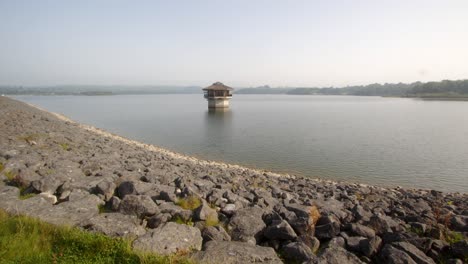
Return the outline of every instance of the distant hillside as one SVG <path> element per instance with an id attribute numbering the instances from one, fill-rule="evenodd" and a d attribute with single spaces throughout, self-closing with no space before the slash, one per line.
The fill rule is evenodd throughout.
<path id="1" fill-rule="evenodd" d="M 437 82 L 419 83 L 413 87 L 408 93 L 407 96 L 417 97 L 432 98 L 449 98 L 468 97 L 468 80 L 455 80 L 457 81 L 443 80 L 445 81 Z"/>
<path id="2" fill-rule="evenodd" d="M 416 83 L 408 84 L 399 83 L 397 84 L 391 84 L 387 83 L 383 84 L 376 84 L 378 83 L 361 86 L 350 86 L 339 88 L 297 88 L 289 91 L 287 94 L 305 95 L 307 94 L 330 95 L 345 95 L 368 96 L 402 96 L 406 95 L 411 88 L 416 85 Z"/>
<path id="3" fill-rule="evenodd" d="M 429 83 L 416 82 L 408 84 L 402 83 L 390 84 L 392 83 L 378 84 L 379 83 L 359 86 L 349 86 L 337 88 L 333 87 L 327 87 L 323 88 L 315 87 L 302 87 L 280 88 L 271 88 L 268 86 L 264 86 L 253 88 L 247 88 L 241 89 L 236 92 L 238 94 L 278 94 L 301 95 L 344 95 L 367 96 L 385 96 L 408 97 L 449 98 L 468 97 L 468 80 L 459 80 L 453 81 L 446 80 L 439 82 L 427 82 Z"/>
<path id="4" fill-rule="evenodd" d="M 87 86 L 72 85 L 74 86 L 67 85 L 63 86 L 37 86 L 33 87 L 11 86 L 0 86 L 0 94 L 15 95 L 108 95 L 112 94 L 116 95 L 121 94 L 198 94 L 202 93 L 201 87 L 193 86 L 102 86 L 86 85 Z"/>
<path id="5" fill-rule="evenodd" d="M 244 88 L 233 92 L 236 94 L 284 94 L 291 90 L 293 88 L 272 88 L 267 85 L 264 85 L 266 86 L 262 86 L 253 88 Z"/>
<path id="6" fill-rule="evenodd" d="M 278 94 L 301 95 L 345 95 L 368 96 L 386 96 L 407 97 L 440 98 L 468 98 L 468 80 L 445 80 L 440 82 L 428 82 L 426 83 L 418 82 L 407 84 L 402 83 L 390 84 L 392 83 L 378 84 L 379 83 L 359 86 L 348 86 L 339 88 L 331 87 L 301 87 L 279 88 L 272 88 L 268 85 L 250 88 L 238 88 L 234 90 L 234 94 Z M 82 86 L 76 85 L 72 86 L 68 85 L 66 86 L 42 86 L 32 87 L 10 86 L 0 86 L 0 94 L 15 95 L 107 95 L 130 94 L 202 94 L 202 87 L 194 86 L 94 86 L 90 85 Z"/>

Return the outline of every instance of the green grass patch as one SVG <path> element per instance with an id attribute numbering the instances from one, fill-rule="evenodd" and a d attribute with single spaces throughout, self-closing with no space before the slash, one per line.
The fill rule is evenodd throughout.
<path id="1" fill-rule="evenodd" d="M 25 200 L 33 197 L 37 194 L 34 193 L 31 193 L 23 194 L 21 191 L 20 193 L 20 197 L 19 195 L 20 200 Z"/>
<path id="2" fill-rule="evenodd" d="M 449 231 L 445 234 L 446 240 L 449 244 L 453 244 L 457 242 L 463 241 L 464 239 L 464 235 L 461 233 L 453 231 Z"/>
<path id="3" fill-rule="evenodd" d="M 4 169 L 4 165 L 1 161 L 0 163 L 0 171 L 1 173 Z"/>
<path id="4" fill-rule="evenodd" d="M 63 150 L 68 151 L 71 149 L 68 143 L 59 143 L 59 145 Z"/>
<path id="5" fill-rule="evenodd" d="M 198 197 L 191 195 L 193 196 L 187 196 L 189 197 L 179 199 L 175 204 L 183 208 L 184 209 L 193 210 L 201 206 L 202 202 Z"/>
<path id="6" fill-rule="evenodd" d="M 10 181 L 10 182 L 14 180 L 16 176 L 16 173 L 12 171 L 5 171 L 4 174 L 8 181 Z"/>
<path id="7" fill-rule="evenodd" d="M 174 222 L 178 224 L 182 224 L 186 225 L 193 226 L 194 224 L 192 220 L 192 218 L 190 218 L 187 220 L 186 220 L 179 216 L 176 216 L 171 219 L 171 222 Z"/>
<path id="8" fill-rule="evenodd" d="M 101 204 L 102 205 L 98 205 L 98 209 L 100 214 L 105 213 L 111 213 L 112 211 L 108 206 Z"/>
<path id="9" fill-rule="evenodd" d="M 177 255 L 169 256 L 159 256 L 152 254 L 136 252 L 131 249 L 130 241 L 119 238 L 111 238 L 103 235 L 87 232 L 76 228 L 56 226 L 42 222 L 36 219 L 23 216 L 11 216 L 0 209 L 0 262 L 3 263 L 146 263 L 150 264 L 157 263 L 190 263 L 188 259 L 184 256 Z"/>
<path id="10" fill-rule="evenodd" d="M 217 214 L 210 214 L 206 216 L 205 225 L 208 226 L 217 226 L 219 224 L 219 220 L 218 219 Z"/>

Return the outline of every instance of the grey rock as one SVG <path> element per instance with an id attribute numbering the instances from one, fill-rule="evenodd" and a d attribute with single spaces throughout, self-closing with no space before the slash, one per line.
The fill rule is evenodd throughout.
<path id="1" fill-rule="evenodd" d="M 263 234 L 263 231 L 266 226 L 262 219 L 263 211 L 258 207 L 251 207 L 249 208 L 245 208 L 238 211 L 233 215 L 229 222 L 228 226 L 228 230 L 231 236 L 232 240 L 245 242 L 249 242 L 255 244 L 260 239 Z"/>
<path id="2" fill-rule="evenodd" d="M 229 216 L 231 216 L 235 213 L 236 209 L 236 205 L 234 204 L 226 204 L 221 210 L 221 212 Z"/>
<path id="3" fill-rule="evenodd" d="M 152 252 L 163 255 L 167 255 L 179 252 L 187 252 L 193 250 L 200 250 L 202 245 L 202 237 L 199 229 L 185 225 L 178 224 L 171 222 L 169 222 L 153 230 L 148 232 L 144 235 L 137 238 L 133 243 L 133 247 L 138 250 L 149 252 Z"/>
<path id="4" fill-rule="evenodd" d="M 320 218 L 315 229 L 315 235 L 319 240 L 323 240 L 330 239 L 336 236 L 340 233 L 340 224 L 338 220 L 332 215 L 328 215 L 330 216 L 325 216 Z"/>
<path id="5" fill-rule="evenodd" d="M 205 242 L 214 240 L 215 241 L 229 241 L 232 239 L 231 238 L 227 232 L 222 227 L 218 226 L 208 226 L 202 230 L 202 235 L 203 239 Z"/>
<path id="6" fill-rule="evenodd" d="M 427 227 L 427 225 L 422 223 L 416 222 L 411 222 L 409 223 L 412 229 L 418 232 L 421 232 L 423 235 L 426 231 Z"/>
<path id="7" fill-rule="evenodd" d="M 375 236 L 371 238 L 367 238 L 361 241 L 359 246 L 360 248 L 360 252 L 364 255 L 368 257 L 370 257 L 377 253 L 380 248 L 382 244 L 382 240 L 379 236 Z"/>
<path id="8" fill-rule="evenodd" d="M 403 251 L 411 257 L 416 263 L 421 264 L 435 264 L 435 263 L 430 257 L 426 256 L 423 252 L 413 245 L 407 242 L 397 242 L 390 244 L 393 246 L 398 249 Z"/>
<path id="9" fill-rule="evenodd" d="M 204 221 L 208 219 L 212 221 L 218 221 L 218 216 L 217 211 L 208 206 L 208 205 L 204 200 L 201 205 L 193 211 L 194 220 L 199 220 Z"/>
<path id="10" fill-rule="evenodd" d="M 357 222 L 358 221 L 368 221 L 372 215 L 372 213 L 367 211 L 360 205 L 355 205 L 351 211 L 353 215 Z"/>
<path id="11" fill-rule="evenodd" d="M 463 232 L 468 232 L 468 216 L 462 215 L 454 215 L 450 220 L 450 226 L 454 231 Z"/>
<path id="12" fill-rule="evenodd" d="M 88 220 L 82 224 L 83 227 L 90 231 L 102 233 L 109 236 L 118 237 L 124 237 L 135 238 L 142 235 L 146 233 L 145 228 L 139 224 L 139 220 L 135 216 L 125 215 L 118 213 L 103 213 Z"/>
<path id="13" fill-rule="evenodd" d="M 166 213 L 170 214 L 173 218 L 179 218 L 185 221 L 191 220 L 193 212 L 189 210 L 184 209 L 172 203 L 168 202 L 166 203 L 162 203 L 159 207 L 159 208 L 162 213 Z"/>
<path id="14" fill-rule="evenodd" d="M 402 250 L 400 250 L 396 248 L 389 244 L 386 244 L 380 252 L 379 255 L 379 259 L 382 263 L 397 264 L 417 264 L 407 253 Z"/>
<path id="15" fill-rule="evenodd" d="M 452 253 L 455 257 L 458 257 L 463 259 L 467 259 L 468 257 L 468 241 L 466 240 L 462 240 L 451 245 Z"/>
<path id="16" fill-rule="evenodd" d="M 318 250 L 320 246 L 320 242 L 316 237 L 304 236 L 299 236 L 297 239 L 297 241 L 299 241 L 307 245 L 314 253 Z M 344 240 L 343 242 L 343 247 L 344 245 Z"/>
<path id="17" fill-rule="evenodd" d="M 381 215 L 375 215 L 370 218 L 368 226 L 375 230 L 376 234 L 380 234 L 379 235 L 383 234 L 387 232 L 392 232 L 392 228 L 396 227 L 398 225 L 394 220 L 387 216 Z"/>
<path id="18" fill-rule="evenodd" d="M 319 255 L 317 263 L 338 264 L 345 264 L 343 263 L 352 264 L 359 264 L 363 263 L 358 257 L 350 252 L 346 251 L 344 248 L 338 247 L 328 247 Z"/>
<path id="19" fill-rule="evenodd" d="M 48 192 L 42 192 L 44 193 L 40 193 L 39 196 L 43 199 L 51 204 L 53 204 L 57 203 L 57 197 L 54 195 Z"/>
<path id="20" fill-rule="evenodd" d="M 45 177 L 39 180 L 32 181 L 31 183 L 31 187 L 38 193 L 47 192 L 52 194 L 56 192 L 57 188 L 64 182 L 62 180 L 54 177 L 48 176 Z"/>
<path id="21" fill-rule="evenodd" d="M 301 242 L 293 242 L 288 244 L 281 248 L 281 251 L 283 256 L 287 261 L 297 263 L 301 263 L 313 259 L 315 256 L 310 248 L 305 244 Z"/>
<path id="22" fill-rule="evenodd" d="M 135 183 L 132 181 L 125 181 L 121 183 L 120 183 L 117 189 L 117 193 L 119 197 L 119 198 L 124 199 L 125 196 L 128 195 L 136 195 L 137 193 L 136 186 L 135 188 Z"/>
<path id="23" fill-rule="evenodd" d="M 139 217 L 150 216 L 154 215 L 160 211 L 157 206 L 149 196 L 145 195 L 131 195 L 127 194 L 120 203 L 119 208 L 119 212 L 129 215 L 135 215 Z"/>
<path id="24" fill-rule="evenodd" d="M 273 222 L 266 228 L 264 232 L 264 236 L 270 239 L 275 240 L 292 240 L 296 238 L 297 236 L 292 227 L 286 221 L 282 220 L 273 220 Z"/>
<path id="25" fill-rule="evenodd" d="M 361 247 L 360 246 L 361 242 L 367 238 L 363 237 L 352 236 L 352 237 L 345 238 L 346 244 L 346 248 L 349 250 L 356 252 L 360 252 Z"/>
<path id="26" fill-rule="evenodd" d="M 375 236 L 375 232 L 373 229 L 363 225 L 354 223 L 349 225 L 349 229 L 352 234 L 359 236 L 368 237 L 366 238 L 371 238 Z"/>
<path id="27" fill-rule="evenodd" d="M 324 248 L 326 248 L 339 247 L 344 248 L 346 244 L 346 242 L 344 238 L 340 236 L 336 237 L 335 237 L 326 242 Z"/>
<path id="28" fill-rule="evenodd" d="M 195 253 L 193 257 L 194 260 L 200 263 L 204 263 L 213 264 L 217 263 L 230 264 L 251 264 L 258 263 L 277 264 L 281 264 L 282 262 L 278 257 L 273 249 L 273 248 L 257 246 L 246 243 L 234 241 L 210 241 L 205 244 L 203 251 Z"/>
<path id="29" fill-rule="evenodd" d="M 119 209 L 119 208 L 121 201 L 117 196 L 112 196 L 114 197 L 111 197 L 109 201 L 109 205 L 112 211 L 118 211 Z"/>
<path id="30" fill-rule="evenodd" d="M 177 199 L 177 195 L 173 192 L 163 191 L 161 191 L 158 198 L 165 201 L 170 202 L 176 202 L 178 198 Z"/>
<path id="31" fill-rule="evenodd" d="M 106 181 L 102 181 L 96 185 L 96 192 L 99 194 L 105 195 L 104 196 L 105 201 L 108 201 L 113 197 L 115 189 L 116 189 L 116 184 L 113 182 L 105 180 Z"/>
<path id="32" fill-rule="evenodd" d="M 160 213 L 162 214 L 158 214 L 151 217 L 147 220 L 147 227 L 152 228 L 156 228 L 165 223 L 170 221 L 172 217 L 169 213 Z"/>

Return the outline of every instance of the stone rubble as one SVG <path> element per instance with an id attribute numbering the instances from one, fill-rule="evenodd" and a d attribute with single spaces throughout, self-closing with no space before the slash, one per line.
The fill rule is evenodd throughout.
<path id="1" fill-rule="evenodd" d="M 25 214 L 55 224 L 65 224 L 112 236 L 134 238 L 133 248 L 163 254 L 183 253 L 202 263 L 440 263 L 465 263 L 468 259 L 467 237 L 468 231 L 468 194 L 444 193 L 436 191 L 399 188 L 387 188 L 362 184 L 336 182 L 289 175 L 282 175 L 221 163 L 200 160 L 123 138 L 95 128 L 78 124 L 58 115 L 50 113 L 6 97 L 0 97 L 0 162 L 3 168 L 0 172 L 0 208 L 12 214 Z"/>

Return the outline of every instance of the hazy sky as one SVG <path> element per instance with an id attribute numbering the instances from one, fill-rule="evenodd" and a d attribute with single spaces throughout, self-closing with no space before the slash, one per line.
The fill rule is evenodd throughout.
<path id="1" fill-rule="evenodd" d="M 0 85 L 114 84 L 131 85 L 165 84 L 186 85 L 207 85 L 217 80 L 233 86 L 254 86 L 266 84 L 273 86 L 335 86 L 390 82 L 405 82 L 468 78 L 468 0 L 402 0 L 284 1 L 265 0 L 207 1 L 203 0 L 131 1 L 108 0 L 90 1 L 0 0 Z"/>

